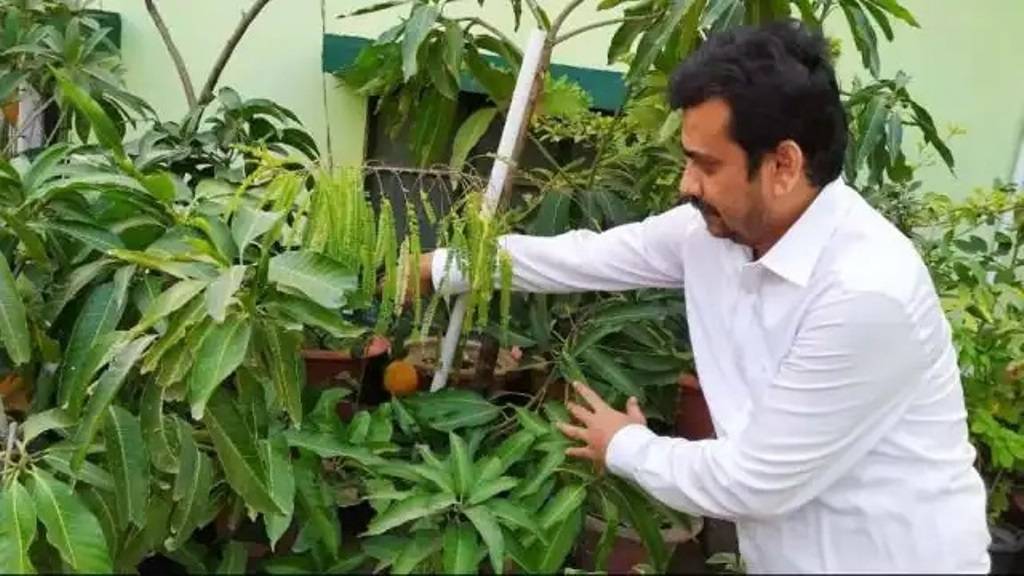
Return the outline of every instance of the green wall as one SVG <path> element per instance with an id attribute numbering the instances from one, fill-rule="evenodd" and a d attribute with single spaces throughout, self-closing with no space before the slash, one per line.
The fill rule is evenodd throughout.
<path id="1" fill-rule="evenodd" d="M 897 41 L 882 52 L 885 73 L 901 69 L 913 72 L 912 90 L 932 111 L 939 126 L 954 124 L 968 131 L 951 143 L 957 158 L 959 183 L 939 166 L 924 169 L 928 188 L 955 193 L 1010 176 L 1024 122 L 1024 75 L 1019 72 L 1020 41 L 1014 38 L 1015 29 L 1024 21 L 1024 0 L 986 0 L 970 3 L 959 0 L 904 0 L 921 22 L 922 30 L 897 25 Z M 320 0 L 273 0 L 254 24 L 222 76 L 222 83 L 236 88 L 245 97 L 269 97 L 294 110 L 324 147 L 329 133 L 336 163 L 357 163 L 363 158 L 366 115 L 364 100 L 337 84 L 334 78 L 321 73 L 322 32 L 372 37 L 395 23 L 399 10 L 341 20 L 336 15 L 373 2 L 369 0 L 325 0 L 326 19 L 322 19 Z M 122 38 L 128 86 L 151 102 L 163 118 L 174 118 L 186 110 L 180 83 L 164 47 L 140 0 L 100 0 L 94 7 L 122 13 Z M 158 0 L 158 5 L 179 46 L 197 88 L 203 83 L 219 50 L 252 0 Z M 576 38 L 557 48 L 555 62 L 588 67 L 603 67 L 609 31 L 597 31 Z M 842 36 L 845 47 L 839 70 L 845 81 L 860 69 L 852 42 Z M 488 21 L 512 23 L 512 14 L 505 1 L 491 0 L 484 5 Z M 608 16 L 595 14 L 596 1 L 589 1 L 570 19 L 569 26 L 593 22 Z M 449 10 L 477 13 L 475 1 L 449 5 Z M 543 0 L 542 5 L 554 14 L 567 0 Z M 524 41 L 528 33 L 524 27 L 517 36 Z"/>

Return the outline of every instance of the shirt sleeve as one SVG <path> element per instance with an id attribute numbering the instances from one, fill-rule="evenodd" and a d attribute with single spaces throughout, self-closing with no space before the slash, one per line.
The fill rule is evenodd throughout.
<path id="1" fill-rule="evenodd" d="M 927 371 L 930 339 L 942 331 L 933 323 L 919 333 L 903 305 L 886 295 L 862 293 L 834 295 L 810 310 L 775 378 L 752 409 L 750 423 L 735 437 L 698 441 L 659 437 L 645 427 L 633 424 L 619 431 L 609 444 L 606 459 L 610 471 L 633 481 L 667 505 L 686 512 L 731 520 L 761 518 L 786 514 L 814 498 L 859 461 L 904 414 Z"/>
<path id="2" fill-rule="evenodd" d="M 687 237 L 700 223 L 700 216 L 692 207 L 682 206 L 639 222 L 616 227 L 601 233 L 579 230 L 551 237 L 512 235 L 501 238 L 500 243 L 512 260 L 513 290 L 546 293 L 566 293 L 584 291 L 616 291 L 645 288 L 674 288 L 682 286 L 684 271 L 683 247 Z M 468 288 L 467 282 L 448 250 L 440 249 L 433 254 L 431 271 L 435 289 L 443 294 L 460 293 Z"/>

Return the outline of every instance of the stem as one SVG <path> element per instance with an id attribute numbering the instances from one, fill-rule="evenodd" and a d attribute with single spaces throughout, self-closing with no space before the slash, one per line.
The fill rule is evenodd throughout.
<path id="1" fill-rule="evenodd" d="M 549 43 L 553 43 L 557 34 L 571 13 L 582 4 L 585 0 L 572 0 L 555 19 L 548 34 L 549 38 Z"/>
<path id="2" fill-rule="evenodd" d="M 195 93 L 193 84 L 186 65 L 172 37 L 168 28 L 155 4 L 154 0 L 145 0 L 146 7 L 154 23 L 157 28 L 169 54 L 173 62 L 183 87 L 188 105 L 190 109 L 196 108 L 198 103 Z"/>
<path id="3" fill-rule="evenodd" d="M 604 27 L 627 22 L 641 20 L 649 20 L 650 16 L 637 16 L 629 17 L 627 16 L 598 22 L 583 26 L 577 29 L 557 37 L 554 41 L 555 46 L 560 44 L 574 37 L 590 31 Z"/>
<path id="4" fill-rule="evenodd" d="M 198 99 L 198 104 L 203 105 L 210 102 L 213 97 L 213 92 L 227 64 L 242 38 L 254 20 L 271 0 L 256 0 L 251 8 L 245 13 L 218 57 Z"/>
<path id="5" fill-rule="evenodd" d="M 495 35 L 503 42 L 513 47 L 517 47 L 516 43 L 500 30 L 494 26 L 477 17 L 465 17 L 454 20 L 457 22 L 465 21 L 470 23 L 465 30 L 467 33 L 474 24 L 484 28 Z"/>

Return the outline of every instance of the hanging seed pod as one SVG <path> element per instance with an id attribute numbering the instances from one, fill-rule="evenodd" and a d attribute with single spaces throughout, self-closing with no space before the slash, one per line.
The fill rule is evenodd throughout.
<path id="1" fill-rule="evenodd" d="M 407 276 L 411 275 L 411 289 L 413 298 L 414 316 L 414 323 L 418 324 L 421 318 L 422 311 L 419 261 L 421 254 L 421 245 L 419 219 L 414 201 L 408 201 L 406 218 L 408 235 L 408 264 L 411 268 Z"/>
<path id="2" fill-rule="evenodd" d="M 509 333 L 511 298 L 513 275 L 512 261 L 511 257 L 507 251 L 501 250 L 499 254 L 500 282 L 500 308 L 501 338 L 503 345 L 507 345 Z"/>

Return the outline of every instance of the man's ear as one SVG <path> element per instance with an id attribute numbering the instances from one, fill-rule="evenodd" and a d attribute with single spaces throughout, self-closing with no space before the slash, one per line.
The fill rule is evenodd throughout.
<path id="1" fill-rule="evenodd" d="M 776 194 L 785 194 L 797 186 L 805 175 L 805 158 L 799 145 L 794 140 L 784 140 L 778 144 L 774 153 L 776 168 L 775 172 Z"/>

